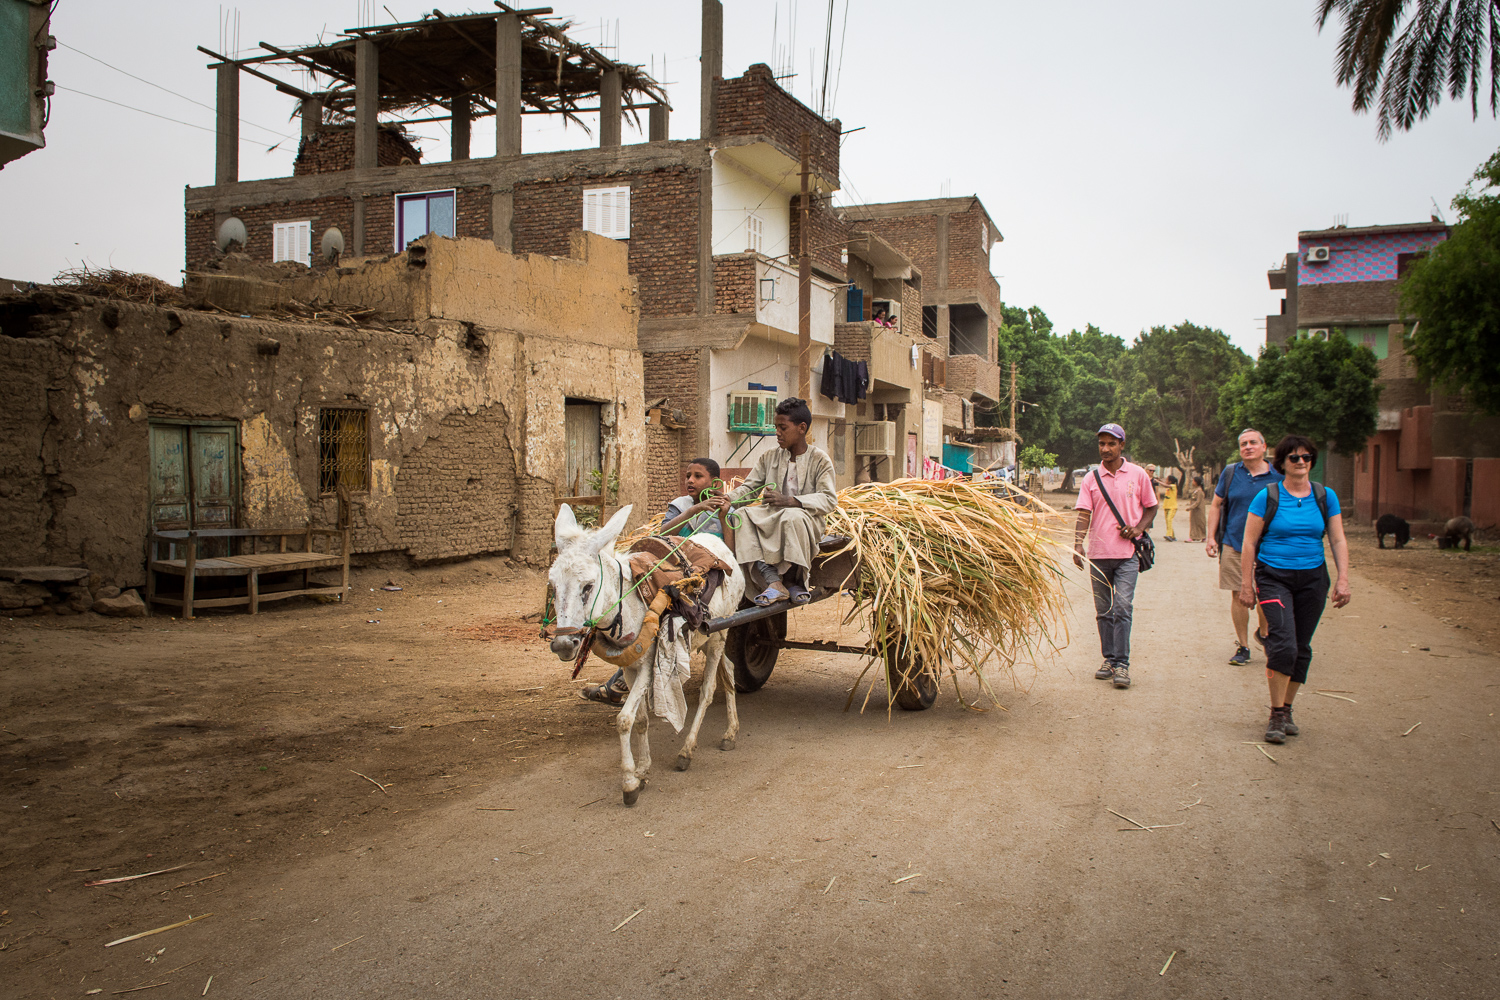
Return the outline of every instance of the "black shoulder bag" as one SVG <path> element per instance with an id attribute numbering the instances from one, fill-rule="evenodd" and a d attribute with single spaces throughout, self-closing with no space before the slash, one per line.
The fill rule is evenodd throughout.
<path id="1" fill-rule="evenodd" d="M 1133 542 L 1138 562 L 1138 568 L 1140 572 L 1147 572 L 1154 564 L 1155 552 L 1154 543 L 1148 533 L 1142 532 Z M 1121 528 L 1130 528 L 1124 521 L 1105 488 L 1098 469 L 1094 469 L 1094 475 L 1100 492 Z"/>

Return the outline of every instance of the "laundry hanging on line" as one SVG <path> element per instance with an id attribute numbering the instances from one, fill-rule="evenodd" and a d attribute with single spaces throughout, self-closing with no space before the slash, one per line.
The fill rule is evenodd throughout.
<path id="1" fill-rule="evenodd" d="M 852 404 L 867 396 L 869 383 L 868 366 L 866 362 L 854 362 L 835 351 L 830 351 L 824 354 L 820 391 L 825 397 Z"/>

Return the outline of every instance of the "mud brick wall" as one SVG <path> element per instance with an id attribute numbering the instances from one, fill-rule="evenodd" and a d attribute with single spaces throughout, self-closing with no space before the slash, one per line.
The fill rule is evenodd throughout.
<path id="1" fill-rule="evenodd" d="M 909 258 L 915 267 L 922 272 L 924 283 L 936 287 L 938 271 L 936 229 L 936 219 L 932 216 L 908 216 L 893 218 L 855 219 L 850 222 L 851 228 L 872 232 L 880 236 Z"/>
<path id="2" fill-rule="evenodd" d="M 664 493 L 668 501 L 680 495 L 682 464 L 697 456 L 691 453 L 696 431 L 709 403 L 699 396 L 700 351 L 696 350 L 645 352 L 642 357 L 644 398 L 649 401 L 667 396 L 667 409 L 684 411 L 686 429 L 673 432 L 677 438 L 677 452 L 672 452 L 664 445 L 658 448 L 653 437 L 649 436 L 653 429 L 648 426 L 648 457 L 646 471 L 648 492 L 653 504 Z"/>
<path id="3" fill-rule="evenodd" d="M 835 323 L 834 342 L 834 350 L 847 359 L 855 361 L 869 361 L 871 357 L 870 347 L 873 327 L 869 322 Z"/>
<path id="4" fill-rule="evenodd" d="M 1397 281 L 1361 281 L 1298 286 L 1298 326 L 1306 326 L 1330 319 L 1366 318 L 1374 322 L 1392 322 L 1398 318 L 1399 308 Z"/>
<path id="5" fill-rule="evenodd" d="M 990 276 L 988 255 L 983 250 L 981 227 L 987 225 L 976 201 L 968 212 L 949 214 L 947 286 L 951 288 L 980 288 Z"/>
<path id="6" fill-rule="evenodd" d="M 347 196 L 335 195 L 311 200 L 278 202 L 251 206 L 235 206 L 230 213 L 245 224 L 248 242 L 242 251 L 254 261 L 272 262 L 275 223 L 311 221 L 311 242 L 315 264 L 319 259 L 319 246 L 323 233 L 330 228 L 337 228 L 345 235 L 346 251 L 352 253 L 353 203 Z M 216 244 L 217 229 L 213 212 L 189 211 L 186 216 L 186 266 L 188 270 L 200 270 L 212 264 L 220 255 Z M 387 222 L 387 241 L 391 239 Z"/>
<path id="7" fill-rule="evenodd" d="M 764 64 L 752 64 L 742 77 L 720 81 L 718 87 L 715 129 L 718 135 L 767 135 L 793 154 L 799 154 L 802 132 L 810 134 L 810 151 L 814 170 L 824 177 L 839 177 L 839 123 L 825 121 L 790 95 L 777 84 L 769 67 Z"/>
<path id="8" fill-rule="evenodd" d="M 685 462 L 696 456 L 683 456 L 681 449 L 682 431 L 656 424 L 647 426 L 647 460 L 648 510 L 643 513 L 649 517 L 663 511 L 670 502 L 680 495 L 682 490 L 681 471 Z"/>
<path id="9" fill-rule="evenodd" d="M 681 166 L 642 173 L 580 176 L 515 184 L 513 200 L 513 252 L 567 256 L 569 233 L 581 227 L 583 187 L 628 184 L 631 190 L 631 234 L 629 240 L 629 270 L 638 280 L 642 315 L 656 317 L 691 315 L 696 312 L 698 271 L 697 236 L 699 213 L 698 171 Z"/>
<path id="10" fill-rule="evenodd" d="M 756 259 L 750 256 L 739 255 L 714 259 L 714 276 L 715 314 L 754 313 L 755 307 Z"/>
<path id="11" fill-rule="evenodd" d="M 294 164 L 294 176 L 299 176 L 348 170 L 354 167 L 354 127 L 350 125 L 320 127 L 318 131 L 302 140 Z M 382 166 L 399 166 L 404 160 L 414 164 L 421 162 L 422 152 L 395 130 L 382 128 L 377 133 L 377 165 Z"/>
<path id="12" fill-rule="evenodd" d="M 397 528 L 402 543 L 415 561 L 451 559 L 508 550 L 511 546 L 511 529 L 518 496 L 515 461 L 507 440 L 508 416 L 503 406 L 492 404 L 475 413 L 453 412 L 439 421 L 437 433 L 406 455 L 396 483 Z"/>
<path id="13" fill-rule="evenodd" d="M 902 309 L 901 326 L 901 332 L 908 337 L 917 338 L 923 338 L 922 325 L 922 294 L 921 289 L 903 281 L 901 292 L 901 305 Z"/>
<path id="14" fill-rule="evenodd" d="M 825 197 L 811 196 L 809 214 L 809 249 L 815 265 L 826 272 L 842 278 L 845 274 L 845 266 L 842 261 L 842 252 L 849 238 L 849 225 L 836 215 Z M 800 206 L 801 195 L 794 195 L 790 200 L 790 232 L 789 245 L 795 263 L 795 255 L 800 252 L 801 213 Z"/>

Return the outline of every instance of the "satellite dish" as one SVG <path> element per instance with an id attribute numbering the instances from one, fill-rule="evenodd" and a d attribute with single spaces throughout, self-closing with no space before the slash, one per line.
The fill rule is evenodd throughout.
<path id="1" fill-rule="evenodd" d="M 248 235 L 244 223 L 236 217 L 228 217 L 219 227 L 216 240 L 217 247 L 222 252 L 228 252 L 232 243 L 238 243 L 242 249 L 247 245 Z"/>
<path id="2" fill-rule="evenodd" d="M 332 227 L 324 232 L 321 239 L 320 250 L 323 257 L 331 260 L 343 253 L 345 246 L 344 236 L 338 228 Z"/>

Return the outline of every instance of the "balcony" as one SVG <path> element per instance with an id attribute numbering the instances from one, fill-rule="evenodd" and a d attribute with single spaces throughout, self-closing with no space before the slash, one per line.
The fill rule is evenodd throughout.
<path id="1" fill-rule="evenodd" d="M 952 355 L 947 359 L 946 386 L 949 390 L 969 399 L 980 397 L 988 403 L 997 404 L 1001 401 L 1000 370 L 997 364 L 977 355 L 969 354 Z"/>

